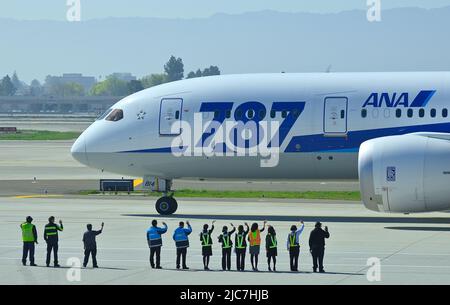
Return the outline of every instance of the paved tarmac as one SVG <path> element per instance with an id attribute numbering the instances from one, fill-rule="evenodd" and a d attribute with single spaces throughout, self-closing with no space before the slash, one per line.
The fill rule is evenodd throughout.
<path id="1" fill-rule="evenodd" d="M 444 212 L 419 215 L 386 215 L 367 211 L 360 203 L 294 200 L 229 200 L 199 199 L 179 200 L 180 207 L 176 215 L 169 217 L 159 217 L 154 211 L 152 198 L 115 198 L 99 196 L 80 197 L 64 196 L 46 198 L 0 197 L 0 284 L 217 284 L 439 284 L 450 284 L 450 216 Z M 267 270 L 264 249 L 260 257 L 260 272 L 220 272 L 220 249 L 215 241 L 210 273 L 202 270 L 201 253 L 198 235 L 203 223 L 209 223 L 214 219 L 218 220 L 214 234 L 214 242 L 223 225 L 266 220 L 277 229 L 279 243 L 278 272 L 269 274 Z M 60 258 L 62 265 L 66 267 L 69 258 L 77 260 L 82 259 L 82 248 L 81 239 L 86 223 L 93 223 L 96 229 L 103 220 L 106 225 L 103 234 L 98 237 L 100 269 L 57 269 L 44 267 L 45 245 L 42 239 L 42 229 L 50 214 L 64 220 L 65 230 L 60 236 Z M 311 261 L 307 245 L 308 235 L 317 219 L 330 227 L 331 237 L 327 244 L 325 264 L 327 274 L 311 274 Z M 40 241 L 36 256 L 39 267 L 21 267 L 21 238 L 19 225 L 27 215 L 32 215 L 38 228 Z M 169 231 L 164 237 L 162 260 L 163 270 L 150 270 L 145 232 L 153 218 L 169 223 Z M 179 220 L 191 220 L 194 229 L 188 254 L 189 271 L 175 271 L 175 248 L 171 236 Z M 285 249 L 285 240 L 289 227 L 300 219 L 305 220 L 307 226 L 302 237 L 302 249 L 299 274 L 289 272 L 288 255 Z M 372 257 L 381 259 L 381 282 L 372 283 L 367 280 L 367 260 Z M 81 271 L 81 282 L 68 282 L 67 274 L 72 274 Z M 235 269 L 235 257 L 233 253 L 232 262 Z M 250 264 L 247 256 L 247 271 Z"/>

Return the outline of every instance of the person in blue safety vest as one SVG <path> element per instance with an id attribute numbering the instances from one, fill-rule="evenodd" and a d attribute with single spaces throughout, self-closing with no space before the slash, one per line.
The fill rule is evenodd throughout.
<path id="1" fill-rule="evenodd" d="M 163 228 L 158 227 L 157 219 L 152 221 L 152 226 L 148 229 L 146 234 L 147 238 L 148 245 L 150 249 L 150 264 L 152 268 L 161 269 L 160 261 L 160 257 L 162 245 L 162 237 L 161 235 L 166 233 L 168 229 L 167 223 L 163 222 Z M 156 265 L 154 259 L 156 254 Z"/>
<path id="2" fill-rule="evenodd" d="M 184 228 L 185 225 L 184 222 L 180 222 L 178 228 L 174 231 L 173 236 L 176 245 L 177 251 L 176 268 L 180 270 L 180 262 L 182 259 L 182 268 L 185 270 L 189 269 L 186 264 L 186 261 L 187 249 L 189 246 L 189 240 L 188 236 L 192 233 L 192 228 L 188 220 L 186 223 L 188 227 L 189 228 Z"/>

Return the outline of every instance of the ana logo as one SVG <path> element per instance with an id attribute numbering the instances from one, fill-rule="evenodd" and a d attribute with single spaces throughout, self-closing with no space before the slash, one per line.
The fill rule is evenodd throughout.
<path id="1" fill-rule="evenodd" d="M 371 107 L 386 107 L 390 108 L 401 107 L 425 107 L 430 100 L 436 92 L 435 90 L 422 90 L 411 102 L 411 97 L 409 93 L 405 92 L 401 93 L 393 92 L 395 93 L 372 93 L 365 102 L 363 107 L 373 106 Z"/>

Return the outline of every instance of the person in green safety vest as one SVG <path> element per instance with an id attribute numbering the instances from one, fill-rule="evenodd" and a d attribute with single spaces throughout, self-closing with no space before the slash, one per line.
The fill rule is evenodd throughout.
<path id="1" fill-rule="evenodd" d="M 63 224 L 61 220 L 59 221 L 59 225 L 55 223 L 55 217 L 51 216 L 49 219 L 49 223 L 45 226 L 44 233 L 44 239 L 47 244 L 47 249 L 46 266 L 49 267 L 50 265 L 51 256 L 52 250 L 54 255 L 54 267 L 59 268 L 60 266 L 58 262 L 58 246 L 59 242 L 58 235 L 58 231 L 63 231 Z"/>
<path id="2" fill-rule="evenodd" d="M 238 233 L 236 233 L 235 238 L 235 248 L 236 258 L 237 270 L 240 271 L 244 271 L 245 269 L 245 257 L 247 246 L 246 237 L 248 233 L 250 230 L 249 225 L 245 222 L 246 230 L 244 230 L 244 226 L 240 225 L 238 228 Z"/>
<path id="3" fill-rule="evenodd" d="M 222 270 L 224 271 L 228 270 L 229 272 L 231 269 L 231 255 L 233 243 L 231 238 L 232 234 L 234 234 L 236 230 L 236 229 L 232 223 L 231 222 L 232 229 L 233 227 L 232 231 L 228 231 L 228 227 L 227 226 L 223 226 L 222 233 L 218 238 L 219 243 L 223 244 L 222 245 Z"/>
<path id="4" fill-rule="evenodd" d="M 273 226 L 269 226 L 268 229 L 268 233 L 266 236 L 266 250 L 267 254 L 268 270 L 272 272 L 271 265 L 271 259 L 273 262 L 273 271 L 276 272 L 276 266 L 277 246 L 277 241 L 276 232 Z"/>
<path id="5" fill-rule="evenodd" d="M 28 256 L 30 261 L 30 266 L 37 266 L 35 263 L 35 244 L 38 244 L 38 237 L 36 227 L 32 224 L 33 218 L 30 216 L 28 216 L 25 222 L 20 225 L 21 231 L 22 229 L 23 251 L 22 262 L 25 267 L 26 265 Z"/>
<path id="6" fill-rule="evenodd" d="M 209 267 L 210 257 L 213 255 L 212 250 L 212 244 L 213 244 L 211 236 L 214 230 L 214 223 L 217 222 L 213 220 L 212 225 L 210 230 L 208 224 L 204 224 L 203 230 L 200 234 L 200 239 L 202 247 L 202 254 L 203 258 L 204 270 L 210 270 Z"/>

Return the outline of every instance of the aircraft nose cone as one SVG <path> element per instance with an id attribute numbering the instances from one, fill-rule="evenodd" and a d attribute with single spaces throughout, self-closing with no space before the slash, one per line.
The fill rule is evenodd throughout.
<path id="1" fill-rule="evenodd" d="M 71 149 L 71 153 L 73 158 L 79 162 L 83 164 L 88 165 L 88 161 L 86 151 L 86 143 L 84 135 L 82 134 L 75 142 L 72 146 Z"/>

